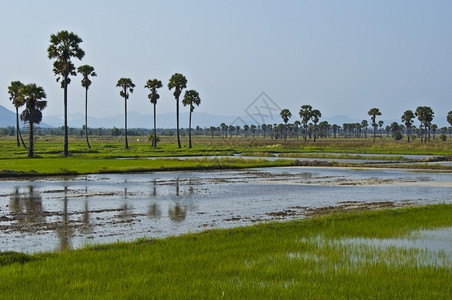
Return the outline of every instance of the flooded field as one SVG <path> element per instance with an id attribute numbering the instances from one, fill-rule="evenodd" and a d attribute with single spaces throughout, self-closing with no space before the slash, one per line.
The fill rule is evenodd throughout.
<path id="1" fill-rule="evenodd" d="M 452 173 L 426 172 L 395 169 L 366 169 L 286 167 L 282 168 L 267 168 L 227 171 L 171 172 L 158 172 L 142 174 L 121 174 L 25 179 L 3 179 L 0 183 L 0 249 L 25 252 L 52 251 L 76 248 L 84 245 L 120 241 L 128 241 L 143 237 L 160 237 L 204 230 L 210 228 L 225 228 L 247 225 L 262 221 L 292 219 L 336 210 L 393 207 L 418 204 L 452 203 Z"/>

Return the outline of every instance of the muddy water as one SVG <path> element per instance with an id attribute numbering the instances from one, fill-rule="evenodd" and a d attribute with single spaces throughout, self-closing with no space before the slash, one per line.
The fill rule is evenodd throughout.
<path id="1" fill-rule="evenodd" d="M 289 167 L 285 168 L 266 168 L 230 171 L 186 172 L 161 172 L 142 174 L 128 174 L 96 175 L 25 180 L 0 180 L 0 251 L 10 250 L 25 252 L 52 251 L 76 248 L 89 244 L 134 240 L 141 237 L 161 237 L 213 228 L 225 228 L 247 225 L 257 222 L 298 218 L 315 213 L 329 212 L 333 209 L 362 209 L 432 203 L 452 203 L 452 173 L 433 173 L 386 169 L 354 169 Z"/>

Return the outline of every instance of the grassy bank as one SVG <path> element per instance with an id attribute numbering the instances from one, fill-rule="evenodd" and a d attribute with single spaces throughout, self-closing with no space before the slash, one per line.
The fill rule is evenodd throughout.
<path id="1" fill-rule="evenodd" d="M 425 144 L 395 142 L 391 140 L 383 140 L 372 144 L 371 140 L 327 139 L 305 143 L 299 140 L 293 140 L 287 141 L 258 138 L 254 139 L 236 138 L 222 138 L 194 137 L 194 147 L 190 149 L 185 146 L 179 150 L 171 138 L 162 137 L 162 141 L 157 148 L 151 148 L 148 142 L 138 137 L 131 139 L 130 150 L 125 150 L 120 138 L 92 138 L 91 142 L 92 148 L 88 149 L 82 139 L 74 139 L 70 144 L 70 158 L 62 157 L 62 145 L 58 137 L 39 137 L 36 142 L 35 155 L 34 159 L 27 158 L 27 150 L 16 146 L 15 142 L 12 138 L 0 140 L 0 176 L 4 177 L 13 176 L 21 176 L 79 174 L 118 172 L 143 172 L 167 170 L 181 170 L 233 168 L 297 165 L 292 161 L 284 160 L 284 157 L 298 158 L 365 159 L 387 159 L 395 162 L 404 160 L 401 156 L 364 156 L 356 153 L 395 154 L 419 154 L 452 155 L 452 144 L 436 141 Z M 278 152 L 282 159 L 272 162 L 261 159 L 228 158 L 235 154 L 250 156 L 272 157 Z M 450 167 L 426 165 L 419 165 L 415 168 L 444 169 L 451 169 Z M 357 163 L 351 164 L 335 163 L 335 166 L 349 166 L 356 167 Z M 189 160 L 180 160 L 173 158 L 182 156 L 194 158 Z M 402 167 L 399 165 L 392 166 L 387 164 L 380 167 Z M 207 157 L 216 157 L 212 159 L 196 158 L 196 156 Z"/>
<path id="2" fill-rule="evenodd" d="M 302 298 L 317 299 L 355 298 L 366 299 L 450 299 L 452 295 L 452 266 L 448 263 L 436 265 L 422 262 L 430 257 L 428 251 L 393 247 L 383 248 L 363 246 L 342 242 L 347 238 L 396 238 L 405 236 L 414 230 L 452 226 L 452 205 L 435 205 L 431 206 L 390 210 L 343 213 L 290 222 L 265 224 L 228 230 L 215 230 L 156 240 L 141 240 L 134 243 L 120 243 L 60 253 L 29 255 L 3 253 L 0 257 L 0 296 L 13 299 L 99 298 L 214 299 L 222 298 L 237 299 L 298 299 Z"/>

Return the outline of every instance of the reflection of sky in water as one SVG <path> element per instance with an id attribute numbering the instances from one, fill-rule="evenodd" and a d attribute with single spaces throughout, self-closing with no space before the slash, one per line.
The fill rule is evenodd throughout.
<path id="1" fill-rule="evenodd" d="M 422 173 L 403 170 L 383 169 L 289 168 L 264 168 L 235 171 L 175 172 L 160 172 L 144 174 L 113 174 L 70 177 L 39 178 L 32 180 L 0 180 L 0 249 L 30 252 L 76 247 L 89 243 L 113 242 L 119 240 L 131 240 L 142 237 L 160 237 L 212 228 L 223 228 L 252 224 L 256 221 L 263 221 L 273 219 L 267 214 L 302 207 L 312 208 L 338 205 L 345 201 L 377 202 L 382 201 L 428 203 L 451 202 L 452 173 Z M 361 180 L 367 184 L 353 185 Z"/>
<path id="2" fill-rule="evenodd" d="M 342 242 L 351 245 L 363 245 L 375 248 L 387 249 L 391 247 L 420 250 L 418 258 L 416 263 L 419 265 L 437 265 L 452 266 L 452 227 L 451 227 L 428 230 L 421 230 L 413 232 L 406 237 L 386 239 L 368 238 L 352 238 L 340 240 Z"/>

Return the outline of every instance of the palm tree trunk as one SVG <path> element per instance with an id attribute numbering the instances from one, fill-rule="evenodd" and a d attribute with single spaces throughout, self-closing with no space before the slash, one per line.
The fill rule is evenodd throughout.
<path id="1" fill-rule="evenodd" d="M 154 103 L 154 132 L 153 147 L 156 148 L 157 144 L 156 128 L 156 103 Z"/>
<path id="2" fill-rule="evenodd" d="M 176 101 L 176 113 L 177 117 L 176 115 L 177 121 L 176 123 L 177 127 L 177 136 L 178 148 L 181 148 L 180 136 L 179 121 L 179 99 L 177 96 Z"/>
<path id="3" fill-rule="evenodd" d="M 191 135 L 191 121 L 192 113 L 190 109 L 189 120 L 189 148 L 192 148 Z"/>
<path id="4" fill-rule="evenodd" d="M 20 128 L 19 126 L 18 133 L 19 131 L 19 136 L 22 144 L 25 149 L 27 149 L 27 147 L 23 139 L 20 129 Z"/>
<path id="5" fill-rule="evenodd" d="M 34 149 L 33 132 L 33 123 L 31 120 L 29 123 L 29 142 L 28 157 L 31 158 L 34 156 Z"/>
<path id="6" fill-rule="evenodd" d="M 18 107 L 16 107 L 16 137 L 17 147 L 20 147 L 19 134 L 19 120 Z"/>
<path id="7" fill-rule="evenodd" d="M 85 134 L 87 146 L 88 148 L 92 148 L 91 147 L 89 143 L 88 134 L 87 117 L 87 113 L 88 97 L 88 87 L 86 87 L 85 96 Z"/>
<path id="8" fill-rule="evenodd" d="M 68 145 L 68 136 L 67 117 L 67 76 L 63 79 L 64 81 L 64 156 L 68 157 L 69 156 Z"/>
<path id="9" fill-rule="evenodd" d="M 125 149 L 129 149 L 128 144 L 127 126 L 127 100 L 125 97 Z"/>

